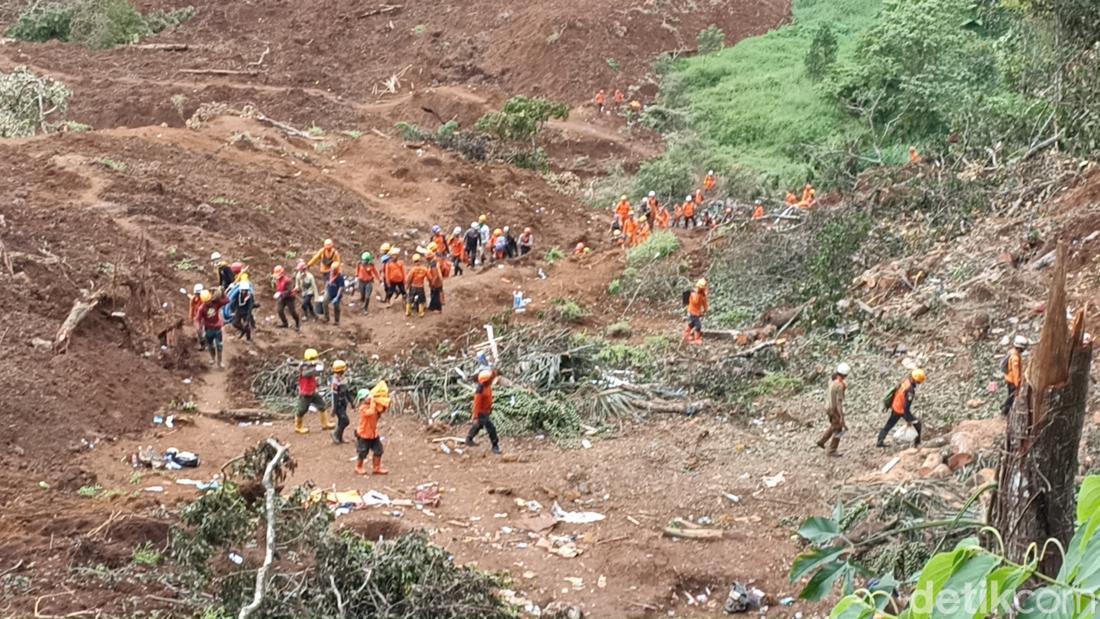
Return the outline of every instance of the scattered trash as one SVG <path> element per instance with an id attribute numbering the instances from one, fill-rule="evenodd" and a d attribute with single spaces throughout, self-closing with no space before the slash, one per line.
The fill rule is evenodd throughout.
<path id="1" fill-rule="evenodd" d="M 50 488 L 50 484 L 45 481 L 42 481 L 38 482 L 38 487 L 43 490 L 49 490 Z"/>
<path id="2" fill-rule="evenodd" d="M 917 431 L 912 425 L 906 422 L 905 424 L 898 427 L 893 434 L 893 439 L 896 444 L 913 442 L 917 437 Z"/>
<path id="3" fill-rule="evenodd" d="M 172 470 L 179 468 L 194 468 L 198 467 L 200 462 L 197 454 L 187 451 L 180 451 L 175 448 L 169 448 L 164 455 L 165 468 Z"/>
<path id="4" fill-rule="evenodd" d="M 440 500 L 440 492 L 438 482 L 427 482 L 416 486 L 414 494 L 414 502 L 417 506 L 428 507 L 438 507 Z"/>
<path id="5" fill-rule="evenodd" d="M 221 487 L 221 482 L 217 480 L 206 482 L 184 478 L 175 480 L 175 483 L 179 485 L 186 485 L 194 487 L 201 491 L 213 490 Z"/>
<path id="6" fill-rule="evenodd" d="M 894 456 L 881 470 L 881 474 L 886 474 L 890 472 L 901 460 L 900 456 Z"/>
<path id="7" fill-rule="evenodd" d="M 756 588 L 749 589 L 739 582 L 734 582 L 731 587 L 730 592 L 724 605 L 723 610 L 728 614 L 747 612 L 751 610 L 757 610 L 761 608 L 766 598 L 766 594 L 762 591 Z"/>
<path id="8" fill-rule="evenodd" d="M 515 291 L 513 295 L 513 309 L 515 313 L 524 313 L 527 305 L 531 303 L 531 298 L 525 298 L 522 291 Z"/>
<path id="9" fill-rule="evenodd" d="M 696 523 L 703 526 L 708 526 L 713 524 L 713 519 L 708 516 L 702 516 L 696 519 Z"/>
<path id="10" fill-rule="evenodd" d="M 382 493 L 376 490 L 371 490 L 361 496 L 361 501 L 363 505 L 369 507 L 390 505 L 392 503 L 389 497 Z"/>
<path id="11" fill-rule="evenodd" d="M 581 443 L 582 448 L 586 449 L 590 449 L 592 446 L 592 442 L 587 439 L 583 439 L 582 438 Z"/>
<path id="12" fill-rule="evenodd" d="M 145 492 L 158 493 L 163 493 L 165 490 L 164 486 L 156 485 L 157 486 L 152 486 L 144 488 Z"/>
<path id="13" fill-rule="evenodd" d="M 164 420 L 164 416 L 156 415 L 153 417 L 153 421 L 154 425 L 159 425 L 163 424 Z"/>
<path id="14" fill-rule="evenodd" d="M 588 524 L 604 520 L 606 516 L 596 512 L 570 512 L 563 510 L 556 501 L 551 508 L 551 513 L 557 521 L 572 524 Z"/>
<path id="15" fill-rule="evenodd" d="M 440 442 L 439 445 L 440 451 L 444 452 L 443 453 L 448 455 L 452 453 L 451 449 L 444 442 Z"/>
<path id="16" fill-rule="evenodd" d="M 540 267 L 537 274 L 540 279 L 547 279 L 547 275 L 541 267 Z"/>
<path id="17" fill-rule="evenodd" d="M 192 384 L 192 378 L 184 378 L 186 379 L 182 379 L 182 383 L 186 385 L 188 385 Z"/>
<path id="18" fill-rule="evenodd" d="M 580 590 L 584 588 L 583 578 L 577 577 L 566 577 L 562 579 L 569 583 L 576 590 Z"/>
<path id="19" fill-rule="evenodd" d="M 244 557 L 234 552 L 231 552 L 227 555 L 230 561 L 237 565 L 242 565 L 244 561 Z"/>
<path id="20" fill-rule="evenodd" d="M 583 549 L 578 547 L 573 536 L 552 536 L 546 537 L 540 537 L 534 546 L 544 549 L 551 554 L 566 558 L 574 558 L 583 553 Z"/>
<path id="21" fill-rule="evenodd" d="M 725 498 L 733 503 L 739 503 L 740 499 L 740 497 L 736 495 L 728 493 L 722 493 Z"/>
<path id="22" fill-rule="evenodd" d="M 542 505 L 538 501 L 532 500 L 525 500 L 521 498 L 516 498 L 515 501 L 516 506 L 533 513 L 538 513 L 542 511 Z"/>
<path id="23" fill-rule="evenodd" d="M 784 606 L 789 606 L 793 605 L 794 601 L 793 597 L 788 596 L 783 598 L 779 600 L 779 604 L 783 605 Z"/>
<path id="24" fill-rule="evenodd" d="M 784 472 L 781 472 L 776 475 L 770 477 L 766 476 L 762 478 L 764 485 L 768 488 L 774 488 L 780 485 L 785 482 L 785 476 Z"/>
<path id="25" fill-rule="evenodd" d="M 663 530 L 664 534 L 671 537 L 690 539 L 719 539 L 723 537 L 724 533 L 722 529 L 715 529 L 705 528 L 687 520 L 680 518 L 674 518 Z"/>

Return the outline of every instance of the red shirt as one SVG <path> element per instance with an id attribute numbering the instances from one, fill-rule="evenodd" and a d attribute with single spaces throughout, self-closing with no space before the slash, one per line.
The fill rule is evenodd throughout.
<path id="1" fill-rule="evenodd" d="M 206 330 L 211 331 L 221 329 L 224 325 L 224 321 L 220 309 L 229 302 L 224 296 L 217 300 L 213 300 L 204 304 L 199 308 L 198 315 L 199 324 Z"/>
<path id="2" fill-rule="evenodd" d="M 318 382 L 314 365 L 311 364 L 307 365 L 302 365 L 299 369 L 299 376 L 298 381 L 299 391 L 299 395 L 304 396 L 311 396 L 317 393 Z"/>
<path id="3" fill-rule="evenodd" d="M 277 293 L 280 293 L 280 298 L 289 296 L 292 297 L 296 295 L 296 291 L 293 287 L 293 280 L 288 275 L 284 274 L 277 279 L 275 283 L 275 289 Z"/>

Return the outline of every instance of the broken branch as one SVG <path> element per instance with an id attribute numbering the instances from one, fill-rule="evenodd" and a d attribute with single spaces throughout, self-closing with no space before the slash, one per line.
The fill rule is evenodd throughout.
<path id="1" fill-rule="evenodd" d="M 82 297 L 75 300 L 68 315 L 59 328 L 53 344 L 54 351 L 57 355 L 66 352 L 72 335 L 83 319 L 95 308 L 105 295 L 102 291 L 95 291 L 91 293 L 85 293 Z"/>
<path id="2" fill-rule="evenodd" d="M 262 481 L 265 491 L 266 544 L 264 562 L 257 572 L 254 596 L 252 602 L 241 608 L 238 619 L 246 619 L 259 608 L 262 603 L 266 589 L 268 572 L 273 562 L 276 541 L 275 536 L 275 495 L 276 491 L 273 478 L 275 470 L 289 448 L 273 439 L 268 439 L 267 443 L 276 449 L 276 453 L 267 464 Z"/>

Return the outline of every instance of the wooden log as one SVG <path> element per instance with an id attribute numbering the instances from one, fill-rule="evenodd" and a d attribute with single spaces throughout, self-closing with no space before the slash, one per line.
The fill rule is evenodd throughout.
<path id="1" fill-rule="evenodd" d="M 176 52 L 183 51 L 187 51 L 191 48 L 188 44 L 176 43 L 152 43 L 148 44 L 141 44 L 130 46 L 135 49 L 153 51 L 171 51 Z"/>
<path id="2" fill-rule="evenodd" d="M 94 291 L 90 293 L 85 292 L 82 297 L 75 300 L 68 315 L 59 328 L 53 343 L 53 349 L 55 353 L 60 354 L 66 352 L 72 335 L 81 322 L 99 303 L 106 295 L 101 291 Z"/>
<path id="3" fill-rule="evenodd" d="M 219 69 L 180 69 L 178 72 L 191 75 L 205 75 L 228 76 L 258 76 L 261 72 L 257 70 L 241 70 Z"/>
<path id="4" fill-rule="evenodd" d="M 680 518 L 675 518 L 663 530 L 664 534 L 671 537 L 702 540 L 721 539 L 724 535 L 724 531 L 720 529 L 713 529 L 705 528 Z"/>
<path id="5" fill-rule="evenodd" d="M 1027 561 L 1030 547 L 1043 548 L 1047 539 L 1056 539 L 1066 548 L 1074 533 L 1078 454 L 1087 409 L 1093 344 L 1084 338 L 1084 322 L 1087 306 L 1077 313 L 1071 329 L 1066 323 L 1066 244 L 1059 243 L 1041 338 L 1007 422 L 1005 453 L 998 472 L 999 487 L 990 505 L 990 521 L 1002 534 L 1007 559 L 1018 562 Z M 1054 578 L 1062 564 L 1062 553 L 1052 544 L 1040 560 L 1039 571 Z"/>
<path id="6" fill-rule="evenodd" d="M 367 11 L 358 15 L 359 18 L 365 18 L 383 14 L 391 13 L 399 10 L 403 8 L 403 5 L 382 5 L 378 7 Z"/>
<path id="7" fill-rule="evenodd" d="M 223 409 L 216 412 L 196 410 L 192 414 L 228 421 L 240 422 L 241 421 L 284 421 L 289 419 L 293 416 L 289 414 L 276 413 L 265 409 Z"/>

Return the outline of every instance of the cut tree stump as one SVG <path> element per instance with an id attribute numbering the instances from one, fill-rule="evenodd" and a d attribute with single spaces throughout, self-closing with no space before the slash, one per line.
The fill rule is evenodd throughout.
<path id="1" fill-rule="evenodd" d="M 1084 323 L 1087 307 L 1079 310 L 1070 328 L 1066 316 L 1066 245 L 1059 243 L 1041 338 L 1027 370 L 1024 381 L 1007 421 L 1005 453 L 998 472 L 998 490 L 990 506 L 990 521 L 1001 533 L 1007 558 L 1012 561 L 1026 563 L 1030 546 L 1043 548 L 1047 539 L 1057 539 L 1063 548 L 1067 547 L 1074 533 L 1078 454 L 1087 407 L 1093 344 L 1085 339 Z M 1056 546 L 1050 545 L 1040 561 L 1039 571 L 1054 578 L 1062 565 L 1062 554 Z"/>
<path id="2" fill-rule="evenodd" d="M 94 309 L 106 295 L 101 290 L 92 292 L 82 292 L 82 297 L 75 300 L 67 317 L 63 322 L 58 330 L 53 343 L 53 350 L 57 355 L 66 352 L 73 333 L 86 316 Z"/>

